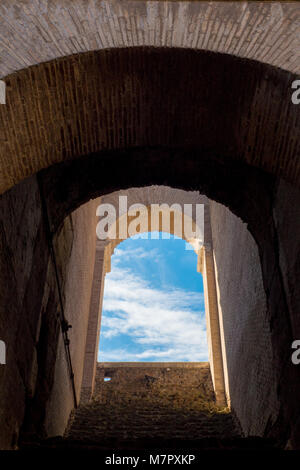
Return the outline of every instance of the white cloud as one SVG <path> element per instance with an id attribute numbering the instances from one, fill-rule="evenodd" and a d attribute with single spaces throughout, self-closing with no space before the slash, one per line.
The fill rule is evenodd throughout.
<path id="1" fill-rule="evenodd" d="M 159 256 L 158 252 L 155 248 L 150 250 L 146 250 L 141 247 L 137 247 L 139 248 L 129 249 L 115 248 L 114 253 L 114 264 L 118 264 L 122 261 L 130 259 L 142 259 L 149 258 L 154 259 L 157 261 L 159 260 Z"/>
<path id="2" fill-rule="evenodd" d="M 124 334 L 128 335 L 138 346 L 138 352 L 133 354 L 123 349 L 113 349 L 99 354 L 99 361 L 135 361 L 142 360 L 179 361 L 200 361 L 207 360 L 207 351 L 206 328 L 203 301 L 203 294 L 176 288 L 169 290 L 154 289 L 144 280 L 135 275 L 132 271 L 115 266 L 112 272 L 106 277 L 101 336 L 108 339 Z M 194 304 L 199 306 L 198 311 L 194 310 Z"/>
<path id="3" fill-rule="evenodd" d="M 160 351 L 153 349 L 147 349 L 140 353 L 131 353 L 124 349 L 115 349 L 109 350 L 105 352 L 99 353 L 98 360 L 102 362 L 125 362 L 148 361 L 148 360 L 161 362 L 200 361 L 208 361 L 207 355 L 207 351 L 204 350 L 202 351 L 198 349 L 192 349 L 188 351 L 184 348 L 185 349 L 175 348 L 172 348 Z"/>

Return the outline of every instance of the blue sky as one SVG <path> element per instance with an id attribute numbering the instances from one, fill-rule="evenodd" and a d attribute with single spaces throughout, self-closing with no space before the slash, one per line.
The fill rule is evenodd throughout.
<path id="1" fill-rule="evenodd" d="M 118 245 L 111 259 L 111 272 L 106 275 L 104 294 L 102 320 L 98 361 L 208 361 L 202 275 L 197 272 L 197 257 L 194 251 L 186 248 L 186 242 L 178 238 L 162 239 L 159 233 L 160 239 L 151 239 L 131 238 Z"/>

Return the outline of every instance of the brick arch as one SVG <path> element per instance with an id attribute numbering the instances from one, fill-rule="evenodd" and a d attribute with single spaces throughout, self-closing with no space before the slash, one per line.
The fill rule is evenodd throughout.
<path id="1" fill-rule="evenodd" d="M 203 6 L 207 14 L 203 22 L 205 30 L 198 29 L 198 43 L 188 32 L 194 31 L 192 22 L 183 23 L 191 28 L 172 27 L 172 36 L 166 30 L 160 42 L 161 24 L 156 32 L 147 26 L 141 45 L 125 38 L 123 43 L 106 41 L 109 25 L 116 24 L 109 14 L 105 18 L 102 39 L 103 50 L 89 51 L 90 47 L 75 42 L 78 37 L 85 37 L 82 32 L 73 39 L 65 25 L 65 11 L 57 10 L 48 2 L 49 9 L 34 19 L 37 35 L 32 35 L 32 44 L 25 40 L 21 45 L 18 34 L 10 47 L 7 40 L 17 24 L 22 26 L 22 11 L 8 1 L 0 8 L 11 7 L 14 21 L 7 22 L 1 58 L 1 76 L 7 83 L 7 106 L 0 106 L 0 190 L 1 194 L 25 178 L 42 170 L 40 174 L 45 190 L 52 230 L 56 232 L 65 217 L 89 199 L 131 186 L 166 185 L 187 190 L 196 190 L 227 206 L 246 223 L 258 246 L 271 333 L 274 367 L 278 379 L 279 419 L 265 430 L 267 435 L 290 436 L 298 445 L 300 433 L 298 393 L 300 388 L 298 371 L 290 362 L 290 344 L 299 333 L 299 298 L 295 294 L 298 290 L 299 258 L 293 239 L 297 240 L 297 211 L 299 179 L 299 108 L 291 104 L 291 84 L 299 72 L 298 45 L 299 5 L 279 5 L 260 3 L 256 14 L 254 4 L 242 2 L 239 6 L 222 5 L 223 19 L 219 18 L 219 4 Z M 61 28 L 42 40 L 41 26 L 50 16 L 58 18 Z M 202 5 L 182 7 L 173 2 L 167 5 L 166 12 L 171 12 L 194 11 Z M 150 25 L 155 23 L 155 10 L 148 6 L 146 10 Z M 236 31 L 230 22 L 231 13 L 239 8 Z M 132 17 L 120 14 L 120 25 L 132 21 Z M 132 2 L 132 12 L 138 9 L 138 2 Z M 212 23 L 218 26 L 217 41 Z M 61 40 L 62 23 L 66 36 Z M 170 13 L 171 20 L 180 17 Z M 249 28 L 253 35 L 249 44 Z M 77 28 L 86 27 L 79 21 Z M 82 12 L 88 13 L 80 2 Z M 209 50 L 190 50 L 195 47 Z"/>
<path id="2" fill-rule="evenodd" d="M 0 191 L 5 191 L 23 179 L 58 162 L 66 161 L 105 151 L 135 147 L 158 147 L 197 149 L 200 156 L 209 155 L 252 165 L 299 184 L 299 141 L 294 137 L 300 133 L 299 108 L 291 103 L 291 84 L 296 76 L 274 67 L 224 54 L 184 49 L 166 49 L 140 47 L 98 51 L 79 54 L 28 68 L 6 77 L 8 90 L 7 105 L 0 107 L 0 162 L 1 168 Z"/>
<path id="3" fill-rule="evenodd" d="M 197 256 L 195 268 L 203 277 L 206 319 L 207 326 L 210 363 L 210 369 L 217 403 L 221 406 L 225 406 L 230 400 L 229 389 L 225 390 L 225 375 L 227 379 L 227 370 L 224 370 L 226 363 L 222 356 L 226 351 L 222 351 L 221 338 L 217 300 L 214 262 L 212 255 L 212 242 L 209 201 L 207 197 L 202 195 L 197 191 L 186 191 L 165 186 L 152 186 L 140 188 L 131 188 L 127 190 L 117 191 L 103 196 L 96 201 L 105 206 L 105 211 L 113 207 L 116 218 L 114 222 L 110 222 L 106 237 L 96 242 L 96 249 L 93 284 L 92 288 L 82 381 L 81 394 L 81 403 L 89 402 L 94 393 L 102 311 L 102 302 L 104 291 L 104 282 L 106 274 L 111 271 L 111 258 L 115 248 L 123 241 L 131 237 L 128 229 L 133 217 L 139 215 L 140 232 L 161 231 L 176 235 L 186 241 L 195 252 Z M 168 226 L 164 225 L 163 220 L 159 218 L 156 224 L 152 218 L 151 211 L 158 207 Z M 130 206 L 134 204 L 142 205 L 139 214 L 130 213 Z M 194 237 L 185 232 L 185 228 L 193 231 L 198 223 L 198 236 Z M 118 239 L 120 224 L 126 220 L 126 231 L 122 230 L 122 237 Z M 192 209 L 189 216 L 185 209 L 187 203 Z M 120 201 L 120 197 L 126 196 L 126 207 Z M 201 205 L 201 214 L 196 212 L 196 205 Z M 185 226 L 186 218 L 190 227 Z"/>
<path id="4" fill-rule="evenodd" d="M 204 207 L 208 205 L 208 198 L 202 195 L 197 191 L 186 191 L 165 186 L 152 186 L 142 188 L 131 188 L 126 190 L 118 191 L 103 196 L 98 200 L 102 204 L 110 204 L 115 208 L 116 214 L 116 218 L 115 222 L 111 224 L 106 240 L 106 251 L 107 255 L 106 272 L 110 271 L 110 258 L 113 253 L 116 246 L 131 235 L 128 231 L 128 227 L 131 221 L 138 215 L 141 222 L 140 231 L 151 232 L 155 230 L 168 233 L 180 237 L 190 244 L 191 247 L 199 257 L 205 238 L 205 225 L 201 223 L 202 219 L 198 221 L 200 225 L 198 227 L 199 237 L 196 239 L 184 232 L 183 217 L 185 203 L 192 207 L 191 217 L 186 212 L 185 217 L 187 221 L 187 231 L 191 230 L 196 232 L 196 225 L 197 221 L 196 212 L 196 204 L 203 205 L 203 218 L 204 216 Z M 154 228 L 155 219 L 151 220 L 151 205 L 159 206 L 163 217 L 165 216 L 167 222 L 165 227 L 160 217 L 158 220 L 158 226 Z M 142 204 L 141 212 L 129 215 L 126 209 L 135 204 Z M 127 229 L 122 238 L 118 238 L 121 222 L 125 222 Z M 126 207 L 120 207 L 120 196 L 126 196 Z M 143 226 L 147 226 L 145 231 Z M 170 211 L 166 207 L 170 207 Z"/>
<path id="5" fill-rule="evenodd" d="M 277 377 L 279 376 L 278 397 L 281 408 L 278 420 L 267 433 L 278 436 L 282 431 L 282 418 L 285 423 L 285 432 L 290 425 L 293 414 L 297 413 L 297 405 L 293 392 L 299 385 L 299 377 L 289 358 L 290 345 L 299 330 L 296 313 L 298 309 L 297 298 L 287 290 L 284 277 L 286 273 L 278 252 L 278 243 L 282 244 L 285 230 L 282 224 L 285 218 L 290 225 L 289 212 L 290 196 L 294 191 L 293 205 L 299 196 L 299 191 L 276 176 L 248 164 L 224 156 L 218 156 L 193 148 L 180 149 L 156 147 L 146 147 L 104 152 L 54 165 L 40 174 L 47 200 L 50 221 L 53 233 L 57 230 L 65 216 L 74 209 L 90 199 L 109 194 L 115 191 L 152 185 L 162 185 L 192 191 L 198 191 L 211 199 L 222 203 L 246 223 L 257 244 L 261 266 L 263 286 L 266 295 L 267 313 L 271 328 L 272 354 Z M 293 439 L 297 439 L 298 428 L 295 424 Z M 287 208 L 288 213 L 280 212 L 279 206 Z M 297 272 L 297 262 L 290 272 Z M 293 389 L 285 384 L 293 384 Z"/>
<path id="6" fill-rule="evenodd" d="M 285 249 L 284 240 L 288 233 L 287 229 L 293 227 L 293 237 L 287 241 L 297 240 L 295 223 L 291 224 L 290 212 L 291 202 L 297 210 L 296 202 L 300 199 L 298 190 L 268 173 L 247 164 L 202 152 L 198 149 L 151 148 L 146 147 L 98 153 L 54 165 L 38 174 L 48 209 L 52 232 L 57 232 L 64 218 L 74 210 L 88 200 L 116 191 L 132 187 L 143 187 L 155 184 L 196 191 L 224 204 L 243 220 L 254 237 L 258 247 L 262 273 L 263 285 L 267 300 L 267 316 L 271 329 L 273 364 L 278 380 L 278 399 L 281 407 L 277 422 L 266 430 L 266 435 L 273 435 L 285 438 L 291 431 L 293 440 L 297 443 L 299 427 L 297 423 L 293 424 L 293 417 L 298 414 L 299 405 L 296 392 L 300 388 L 298 370 L 291 363 L 289 355 L 291 342 L 299 331 L 297 298 L 289 288 L 297 285 L 297 263 L 286 271 L 278 250 Z M 2 196 L 3 200 L 8 196 L 15 200 L 15 190 L 19 187 L 34 188 L 36 184 L 35 176 Z M 292 252 L 292 261 L 289 254 L 284 262 L 295 262 L 295 257 Z M 290 287 L 285 284 L 285 275 L 289 276 Z"/>
<path id="7" fill-rule="evenodd" d="M 126 47 L 148 46 L 157 47 L 174 47 L 202 49 L 234 55 L 238 57 L 254 59 L 299 74 L 299 20 L 300 12 L 298 2 L 250 2 L 220 2 L 214 3 L 206 1 L 196 2 L 192 0 L 173 1 L 159 0 L 155 2 L 143 0 L 134 1 L 118 0 L 105 1 L 77 0 L 70 2 L 66 0 L 46 0 L 41 3 L 23 0 L 21 7 L 17 0 L 3 0 L 0 7 L 0 14 L 7 20 L 2 24 L 0 38 L 3 46 L 0 52 L 0 78 L 26 67 L 72 54 L 96 50 Z"/>

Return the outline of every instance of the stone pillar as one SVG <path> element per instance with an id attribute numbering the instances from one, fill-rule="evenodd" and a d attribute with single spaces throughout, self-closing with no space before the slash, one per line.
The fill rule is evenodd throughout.
<path id="1" fill-rule="evenodd" d="M 212 245 L 209 205 L 205 205 L 204 220 L 204 246 L 202 247 L 201 260 L 200 264 L 203 277 L 205 307 L 209 356 L 212 379 L 214 387 L 217 404 L 226 406 L 225 387 L 221 340 L 219 316 L 217 294 L 215 272 Z"/>
<path id="2" fill-rule="evenodd" d="M 95 380 L 96 369 L 98 350 L 100 329 L 101 323 L 102 306 L 104 290 L 104 283 L 106 270 L 105 261 L 105 251 L 106 241 L 96 241 L 96 252 L 91 296 L 88 327 L 86 342 L 85 353 L 83 376 L 80 400 L 81 403 L 85 403 L 89 401 L 93 395 Z"/>

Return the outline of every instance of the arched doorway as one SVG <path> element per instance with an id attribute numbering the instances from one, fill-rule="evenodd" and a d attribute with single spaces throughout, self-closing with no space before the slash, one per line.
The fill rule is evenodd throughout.
<path id="1" fill-rule="evenodd" d="M 245 223 L 257 244 L 267 305 L 267 317 L 271 332 L 273 363 L 278 383 L 279 419 L 264 429 L 268 435 L 290 436 L 297 443 L 298 425 L 292 417 L 298 415 L 299 405 L 295 398 L 299 385 L 298 373 L 290 360 L 290 345 L 299 332 L 297 284 L 299 261 L 295 221 L 298 215 L 299 181 L 297 128 L 298 111 L 290 102 L 290 85 L 295 76 L 282 70 L 263 64 L 218 54 L 185 50 L 154 50 L 146 48 L 129 49 L 89 53 L 22 71 L 10 77 L 6 83 L 11 86 L 11 100 L 7 108 L 1 108 L 1 120 L 12 123 L 11 133 L 1 125 L 4 141 L 2 183 L 2 218 L 3 274 L 3 313 L 10 304 L 10 318 L 18 318 L 17 327 L 6 328 L 6 342 L 19 346 L 15 349 L 18 360 L 14 362 L 5 393 L 8 401 L 11 383 L 25 383 L 26 393 L 20 392 L 20 407 L 9 421 L 10 436 L 18 431 L 24 412 L 23 394 L 39 403 L 50 394 L 51 377 L 37 377 L 41 384 L 37 396 L 35 387 L 37 372 L 34 364 L 35 344 L 38 340 L 40 375 L 44 364 L 50 364 L 51 376 L 56 356 L 47 349 L 48 344 L 56 344 L 57 330 L 49 315 L 53 305 L 42 288 L 46 283 L 49 258 L 42 215 L 43 206 L 47 208 L 52 236 L 60 230 L 65 219 L 70 223 L 68 235 L 72 234 L 71 212 L 90 199 L 123 189 L 153 185 L 165 185 L 186 190 L 195 190 L 228 208 Z M 43 85 L 48 70 L 52 70 L 53 88 L 61 112 L 53 124 L 49 124 L 50 109 L 39 90 L 46 89 Z M 23 256 L 15 221 L 10 220 L 13 212 L 30 235 L 30 256 Z M 72 105 L 68 106 L 65 91 L 64 69 L 81 78 L 77 81 L 71 80 L 69 89 Z M 18 342 L 19 332 L 30 328 L 31 347 Z M 84 80 L 91 85 L 86 101 L 79 98 Z M 42 169 L 37 180 L 35 176 L 8 191 L 16 183 Z M 36 126 L 29 131 L 21 122 L 33 122 Z M 44 317 L 42 328 L 38 327 L 41 309 Z M 106 96 L 119 96 L 120 100 L 110 102 Z M 26 206 L 27 218 L 23 218 L 23 202 Z M 245 75 L 250 85 L 245 89 Z M 26 312 L 21 320 L 18 311 Z M 19 293 L 11 300 L 11 292 Z M 10 253 L 15 261 L 9 264 Z M 177 80 L 171 80 L 175 70 Z M 24 97 L 17 106 L 19 96 Z"/>

